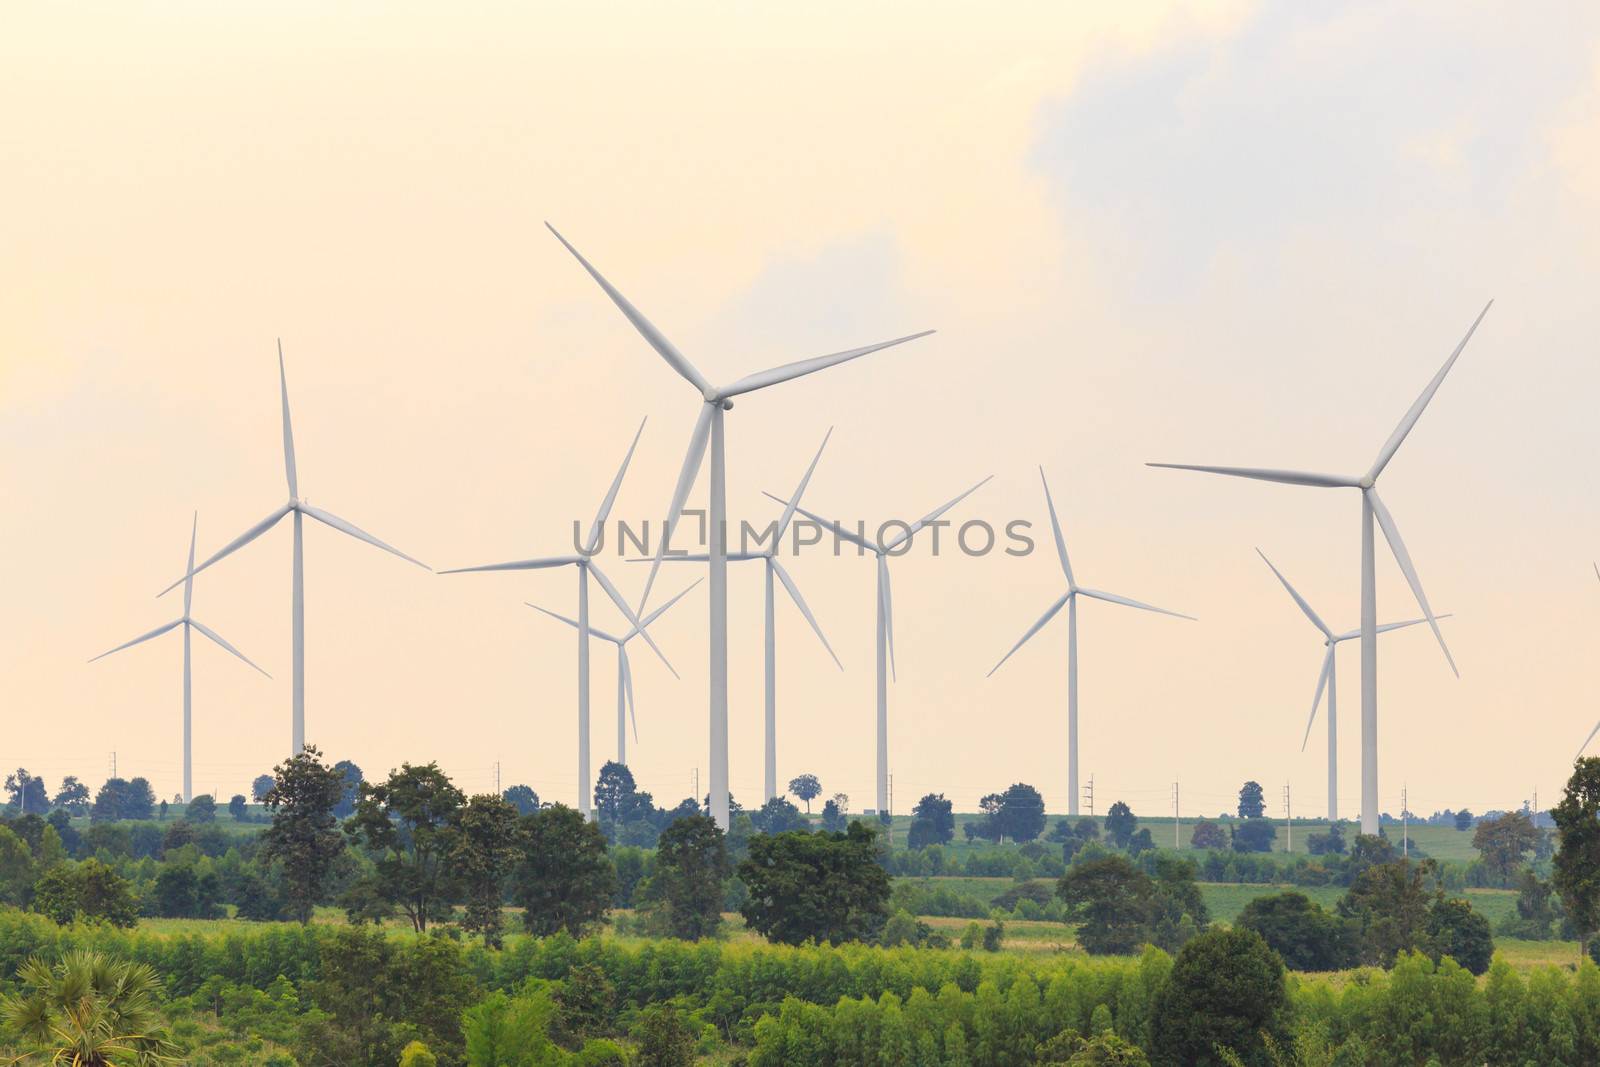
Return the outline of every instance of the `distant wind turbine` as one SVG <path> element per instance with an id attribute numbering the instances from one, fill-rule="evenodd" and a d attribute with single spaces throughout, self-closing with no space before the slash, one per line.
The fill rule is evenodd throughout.
<path id="1" fill-rule="evenodd" d="M 701 403 L 682 468 L 666 513 L 663 530 L 640 603 L 645 606 L 659 566 L 709 447 L 711 455 L 707 528 L 711 531 L 708 560 L 709 628 L 709 790 L 711 813 L 719 828 L 728 829 L 727 613 L 725 521 L 726 512 L 724 411 L 731 408 L 734 397 L 776 385 L 934 332 L 925 331 L 862 347 L 798 361 L 748 375 L 725 386 L 714 386 L 642 313 L 589 263 L 563 236 L 547 223 L 547 227 L 578 261 L 655 351 L 702 396 Z"/>
<path id="2" fill-rule="evenodd" d="M 907 546 L 914 535 L 991 480 L 991 474 L 947 502 L 885 540 L 866 537 L 864 530 L 849 531 L 836 521 L 828 520 L 774 494 L 766 493 L 769 498 L 792 508 L 842 539 L 876 555 L 877 588 L 876 593 L 876 689 L 877 705 L 876 728 L 876 797 L 878 813 L 888 812 L 888 730 L 887 687 L 890 674 L 894 673 L 894 657 L 891 591 L 888 558 L 903 546 Z"/>
<path id="3" fill-rule="evenodd" d="M 297 755 L 305 746 L 303 517 L 309 516 L 338 531 L 390 553 L 427 570 L 426 565 L 327 511 L 310 505 L 299 497 L 296 462 L 281 340 L 278 344 L 284 455 L 289 498 L 286 503 L 216 552 L 191 573 L 196 575 L 261 536 L 286 516 L 293 515 L 293 553 L 291 591 L 292 669 L 292 728 L 291 755 Z M 179 579 L 158 595 L 164 595 L 185 580 Z"/>
<path id="4" fill-rule="evenodd" d="M 1341 475 L 1270 469 L 1163 463 L 1147 464 L 1153 467 L 1198 471 L 1288 484 L 1327 488 L 1357 488 L 1362 496 L 1361 527 L 1362 554 L 1361 573 L 1362 776 L 1361 829 L 1364 834 L 1376 835 L 1379 831 L 1377 748 L 1377 671 L 1374 519 L 1381 530 L 1452 670 L 1459 675 L 1394 520 L 1377 493 L 1376 482 L 1415 425 L 1493 303 L 1488 302 L 1468 331 L 1399 423 L 1368 470 L 1362 475 Z"/>
<path id="5" fill-rule="evenodd" d="M 183 756 L 182 760 L 183 798 L 186 802 L 193 798 L 192 777 L 191 630 L 196 630 L 222 648 L 269 678 L 266 672 L 218 634 L 191 615 L 197 524 L 197 512 L 192 525 L 187 572 L 183 580 L 184 590 L 183 616 L 111 649 L 90 660 L 92 662 L 159 636 L 179 626 L 183 626 Z"/>
<path id="6" fill-rule="evenodd" d="M 589 636 L 595 632 L 589 622 L 588 579 L 592 576 L 626 619 L 670 670 L 671 666 L 636 614 L 593 558 L 603 543 L 605 524 L 646 423 L 642 421 L 598 510 L 580 554 L 537 558 L 446 570 L 441 574 L 535 570 L 574 566 L 578 580 L 578 645 L 577 670 L 579 731 L 577 760 L 578 768 L 579 810 L 586 815 L 591 815 L 590 723 Z"/>
<path id="7" fill-rule="evenodd" d="M 1311 710 L 1302 744 L 1302 752 L 1306 747 L 1324 689 L 1328 695 L 1328 820 L 1337 822 L 1337 758 L 1336 645 L 1360 637 L 1360 629 L 1335 634 L 1258 547 L 1258 553 L 1309 620 L 1324 636 L 1326 650 Z M 1420 618 L 1380 625 L 1376 629 L 1380 634 L 1421 624 L 1428 620 Z M 1438 620 L 1451 617 L 1449 613 L 1437 615 Z"/>
<path id="8" fill-rule="evenodd" d="M 831 433 L 830 428 L 774 530 L 771 546 L 758 552 L 743 551 L 727 554 L 729 562 L 764 561 L 765 581 L 764 618 L 765 628 L 765 715 L 764 800 L 770 800 L 777 796 L 776 717 L 776 652 L 774 578 L 780 581 L 830 656 L 842 672 L 843 667 L 791 576 L 778 560 L 776 554 Z M 707 562 L 709 554 L 670 555 L 666 561 Z"/>
<path id="9" fill-rule="evenodd" d="M 1588 736 L 1583 744 L 1578 751 L 1578 757 L 1581 757 L 1583 752 L 1593 740 L 1597 733 L 1600 733 L 1600 723 L 1597 723 L 1595 727 Z M 1595 563 L 1594 567 L 1597 579 L 1600 579 L 1600 563 Z"/>
<path id="10" fill-rule="evenodd" d="M 990 677 L 1019 649 L 1041 629 L 1065 606 L 1068 611 L 1068 815 L 1079 815 L 1078 747 L 1077 600 L 1081 596 L 1194 621 L 1193 617 L 1103 591 L 1081 587 L 1076 583 L 1067 552 L 1062 531 L 1042 467 L 1040 474 L 1059 560 L 1066 583 L 1066 591 L 1058 597 L 989 672 Z"/>
<path id="11" fill-rule="evenodd" d="M 617 650 L 617 763 L 627 765 L 627 726 L 631 718 L 636 743 L 638 738 L 631 668 L 626 647 L 631 640 L 644 632 L 636 626 L 620 637 L 591 626 L 589 632 L 592 636 L 613 644 Z M 643 627 L 647 627 L 704 579 L 696 581 L 641 620 Z M 528 606 L 581 631 L 581 624 L 576 620 L 528 602 Z M 668 667 L 675 678 L 679 677 L 669 662 Z"/>

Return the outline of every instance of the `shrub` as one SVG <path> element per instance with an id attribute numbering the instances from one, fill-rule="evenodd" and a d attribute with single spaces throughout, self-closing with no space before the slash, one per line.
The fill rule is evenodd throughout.
<path id="1" fill-rule="evenodd" d="M 1219 1049 L 1230 1049 L 1248 1063 L 1264 1063 L 1264 1036 L 1279 1037 L 1284 1033 L 1288 1004 L 1283 963 L 1262 938 L 1251 930 L 1212 930 L 1195 937 L 1178 953 L 1167 982 L 1156 996 L 1151 1025 L 1155 1063 L 1179 1067 L 1214 1067 L 1223 1063 Z"/>

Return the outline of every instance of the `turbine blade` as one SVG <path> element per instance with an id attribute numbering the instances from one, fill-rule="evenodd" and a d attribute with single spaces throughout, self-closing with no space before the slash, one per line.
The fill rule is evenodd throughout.
<path id="1" fill-rule="evenodd" d="M 688 495 L 696 481 L 703 462 L 709 439 L 711 421 L 716 409 L 712 402 L 703 404 L 691 433 L 688 449 L 665 516 L 662 535 L 656 550 L 640 601 L 641 610 L 646 605 L 661 563 L 667 551 L 672 533 L 676 528 Z"/>
<path id="2" fill-rule="evenodd" d="M 896 661 L 894 647 L 892 598 L 890 574 L 886 557 L 880 554 L 877 558 L 879 573 L 879 587 L 883 608 L 886 643 L 892 678 L 897 681 Z"/>
<path id="3" fill-rule="evenodd" d="M 770 558 L 769 562 L 793 601 L 840 670 L 843 671 L 843 667 L 792 578 L 776 558 Z"/>
<path id="4" fill-rule="evenodd" d="M 697 578 L 692 584 L 681 591 L 659 607 L 643 618 L 642 622 L 644 627 L 648 626 L 701 583 L 705 579 Z"/>
<path id="5" fill-rule="evenodd" d="M 608 596 L 631 625 L 646 642 L 666 666 L 676 675 L 669 661 L 642 624 L 638 616 L 600 568 L 591 559 L 586 566 L 587 571 L 596 579 Z"/>
<path id="6" fill-rule="evenodd" d="M 1378 625 L 1375 632 L 1379 634 L 1415 626 L 1426 622 L 1424 617 Z M 1334 640 L 1340 642 L 1359 638 L 1361 630 L 1355 629 L 1339 635 Z M 1453 617 L 1453 613 L 1442 613 L 1435 616 L 1438 621 Z"/>
<path id="7" fill-rule="evenodd" d="M 909 541 L 912 537 L 929 523 L 934 521 L 992 479 L 991 475 L 986 477 L 950 501 L 928 513 L 910 525 L 908 529 L 891 539 L 884 547 L 885 552 L 892 552 L 894 548 Z"/>
<path id="8" fill-rule="evenodd" d="M 184 622 L 181 618 L 163 625 L 98 655 L 87 661 L 91 663 L 122 650 L 152 639 L 166 633 Z"/>
<path id="9" fill-rule="evenodd" d="M 1315 720 L 1322 696 L 1334 667 L 1334 645 L 1330 643 L 1324 659 L 1314 697 L 1313 706 L 1311 710 L 1302 744 L 1302 752 L 1304 752 L 1309 740 L 1309 735 Z"/>
<path id="10" fill-rule="evenodd" d="M 291 512 L 292 508 L 286 504 L 250 528 L 219 550 L 197 567 L 193 567 L 184 577 L 172 583 L 157 595 L 162 596 L 186 581 L 260 536 Z"/>
<path id="11" fill-rule="evenodd" d="M 289 403 L 287 393 L 286 374 L 281 339 L 277 341 L 280 364 L 280 380 L 283 438 L 286 475 L 290 498 L 298 499 L 297 472 Z"/>
<path id="12" fill-rule="evenodd" d="M 581 630 L 580 624 L 574 619 L 529 602 L 523 602 L 528 606 L 546 615 L 562 622 L 576 630 Z M 620 645 L 623 640 L 607 632 L 591 625 L 588 630 L 591 636 Z"/>
<path id="13" fill-rule="evenodd" d="M 1406 413 L 1393 433 L 1381 449 L 1368 475 L 1368 479 L 1374 479 L 1383 471 L 1416 423 L 1462 352 L 1492 305 L 1494 300 L 1490 300 L 1484 307 L 1465 335 L 1436 374 Z"/>
<path id="14" fill-rule="evenodd" d="M 603 527 L 615 500 L 647 419 L 646 417 L 641 423 L 597 513 L 584 549 L 586 556 L 594 553 L 603 534 Z"/>
<path id="15" fill-rule="evenodd" d="M 710 396 L 713 391 L 709 383 L 681 352 L 624 296 L 608 281 L 547 221 L 546 226 L 552 233 L 580 263 L 645 339 L 666 361 L 676 371 L 706 396 Z"/>
<path id="16" fill-rule="evenodd" d="M 1017 651 L 1053 618 L 1067 604 L 1073 593 L 1068 592 L 1057 599 L 1029 628 L 985 676 L 991 676 Z"/>
<path id="17" fill-rule="evenodd" d="M 217 633 L 197 620 L 189 619 L 190 624 L 196 629 L 226 651 L 232 654 L 265 676 L 271 678 L 270 674 L 251 660 Z"/>
<path id="18" fill-rule="evenodd" d="M 443 570 L 437 573 L 445 574 L 546 569 L 581 563 L 584 558 L 577 556 L 559 556 L 527 559 L 493 564 Z"/>
<path id="19" fill-rule="evenodd" d="M 783 536 L 789 525 L 832 433 L 832 427 L 830 427 L 800 482 L 793 496 L 786 506 L 775 533 L 773 548 L 773 553 L 777 551 Z"/>
<path id="20" fill-rule="evenodd" d="M 1330 639 L 1335 636 L 1330 629 L 1286 578 L 1265 555 L 1258 547 L 1256 551 L 1284 587 L 1301 610 L 1317 629 Z"/>
<path id="21" fill-rule="evenodd" d="M 1600 723 L 1597 723 L 1595 727 L 1588 736 L 1583 744 L 1578 751 L 1577 757 L 1581 757 L 1583 752 L 1593 740 L 1597 733 L 1600 733 Z"/>
<path id="22" fill-rule="evenodd" d="M 843 540 L 854 544 L 868 551 L 879 552 L 880 546 L 845 528 L 835 521 L 826 519 L 796 504 L 794 510 L 820 526 L 834 533 Z M 764 491 L 763 495 L 776 502 L 784 504 L 787 509 L 790 502 L 779 496 Z"/>
<path id="23" fill-rule="evenodd" d="M 192 605 L 192 588 L 195 563 L 197 532 L 197 511 L 193 518 L 191 536 L 191 543 L 188 556 L 187 569 L 184 581 L 184 615 L 188 618 Z"/>
<path id="24" fill-rule="evenodd" d="M 1146 463 L 1148 467 L 1202 472 L 1289 484 L 1319 487 L 1359 487 L 1359 479 L 1346 476 L 1273 469 L 1162 463 Z"/>
<path id="25" fill-rule="evenodd" d="M 322 509 L 302 504 L 301 509 L 304 513 L 337 530 L 381 549 L 431 572 L 427 565 L 389 545 L 350 523 Z"/>
<path id="26" fill-rule="evenodd" d="M 625 647 L 619 646 L 619 655 L 621 659 L 625 698 L 630 721 L 632 726 L 635 744 L 638 742 L 638 735 L 631 667 Z"/>
<path id="27" fill-rule="evenodd" d="M 1407 581 L 1454 674 L 1459 678 L 1459 672 L 1427 600 L 1418 576 L 1395 522 L 1374 488 L 1366 490 L 1376 518 Z"/>
<path id="28" fill-rule="evenodd" d="M 1059 558 L 1069 589 L 1076 585 L 1065 544 L 1062 530 L 1043 469 L 1042 464 L 1039 469 L 1043 486 L 1055 541 Z"/>
<path id="29" fill-rule="evenodd" d="M 1158 607 L 1128 598 L 1098 590 L 1080 587 L 1076 592 L 1089 597 L 1112 603 L 1185 619 L 1191 621 L 1197 621 L 1195 617 Z"/>
<path id="30" fill-rule="evenodd" d="M 793 379 L 894 346 L 932 334 L 932 329 L 865 346 L 790 363 L 746 376 L 718 392 L 719 398 L 726 398 L 757 390 Z"/>

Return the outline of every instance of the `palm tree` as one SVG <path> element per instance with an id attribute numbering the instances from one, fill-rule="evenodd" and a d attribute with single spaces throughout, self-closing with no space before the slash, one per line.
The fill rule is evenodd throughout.
<path id="1" fill-rule="evenodd" d="M 159 980 L 151 966 L 112 958 L 97 952 L 80 950 L 68 953 L 54 967 L 35 957 L 18 969 L 23 994 L 0 996 L 0 1017 L 27 1050 L 8 1063 L 42 1062 L 55 1067 L 114 1067 L 119 1064 L 146 1067 L 178 1063 L 177 1048 L 157 1026 Z"/>

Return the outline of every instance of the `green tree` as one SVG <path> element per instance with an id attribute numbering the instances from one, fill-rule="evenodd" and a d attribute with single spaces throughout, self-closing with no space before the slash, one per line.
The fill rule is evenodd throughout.
<path id="1" fill-rule="evenodd" d="M 215 821 L 217 805 L 213 796 L 202 794 L 191 799 L 187 804 L 185 818 L 189 821 L 195 823 L 209 823 Z"/>
<path id="2" fill-rule="evenodd" d="M 360 798 L 360 787 L 364 780 L 363 770 L 353 761 L 346 759 L 334 763 L 334 770 L 340 774 L 343 784 L 343 790 L 339 799 L 334 808 L 336 818 L 343 820 L 354 814 L 356 806 Z"/>
<path id="3" fill-rule="evenodd" d="M 325 895 L 337 862 L 346 847 L 332 812 L 342 789 L 339 773 L 325 764 L 317 746 L 308 745 L 297 755 L 275 767 L 273 784 L 261 797 L 272 816 L 271 823 L 261 835 L 259 857 L 263 863 L 278 863 L 282 871 L 282 897 L 292 915 L 303 925 L 309 923 L 316 903 Z"/>
<path id="4" fill-rule="evenodd" d="M 540 808 L 540 800 L 537 794 L 531 787 L 519 783 L 504 790 L 503 797 L 515 807 L 519 815 L 529 815 Z"/>
<path id="5" fill-rule="evenodd" d="M 821 815 L 822 828 L 825 832 L 834 833 L 841 833 L 845 831 L 848 822 L 846 809 L 841 806 L 836 796 L 825 802 Z"/>
<path id="6" fill-rule="evenodd" d="M 1276 837 L 1275 827 L 1271 820 L 1262 817 L 1246 819 L 1232 830 L 1232 849 L 1237 852 L 1270 852 Z"/>
<path id="7" fill-rule="evenodd" d="M 49 796 L 43 779 L 33 775 L 23 768 L 19 768 L 12 774 L 7 776 L 4 787 L 9 797 L 8 810 L 15 814 L 35 814 L 43 816 L 49 808 Z"/>
<path id="8" fill-rule="evenodd" d="M 263 774 L 256 777 L 252 782 L 251 795 L 258 802 L 264 802 L 267 795 L 275 785 L 275 776 L 270 774 Z"/>
<path id="9" fill-rule="evenodd" d="M 767 834 L 772 834 L 809 829 L 809 824 L 796 807 L 784 797 L 779 796 L 766 801 L 760 809 L 750 814 L 751 822 L 757 831 Z"/>
<path id="10" fill-rule="evenodd" d="M 1502 887 L 1508 885 L 1525 860 L 1526 855 L 1538 846 L 1540 835 L 1528 814 L 1520 811 L 1508 813 L 1492 819 L 1487 818 L 1478 822 L 1473 837 L 1473 845 L 1478 851 L 1484 867 Z"/>
<path id="11" fill-rule="evenodd" d="M 1155 883 L 1125 856 L 1118 854 L 1104 854 L 1076 861 L 1058 882 L 1057 893 L 1066 904 L 1069 917 L 1080 924 L 1076 936 L 1083 949 L 1092 954 L 1130 954 L 1149 939 L 1158 908 Z"/>
<path id="12" fill-rule="evenodd" d="M 33 856 L 27 844 L 8 827 L 0 822 L 0 903 L 18 906 L 26 904 L 32 892 L 35 875 Z"/>
<path id="13" fill-rule="evenodd" d="M 553 803 L 519 819 L 517 841 L 519 856 L 512 880 L 512 898 L 523 910 L 523 923 L 528 932 L 543 937 L 563 930 L 576 937 L 603 918 L 615 890 L 615 872 L 606 852 L 606 841 L 598 826 L 573 809 Z"/>
<path id="14" fill-rule="evenodd" d="M 820 795 L 822 789 L 820 781 L 816 775 L 807 773 L 796 776 L 788 784 L 788 791 L 801 800 L 806 805 L 806 814 L 810 815 L 810 802 Z"/>
<path id="15" fill-rule="evenodd" d="M 76 776 L 68 775 L 63 778 L 60 786 L 52 802 L 53 808 L 65 810 L 72 817 L 79 817 L 89 813 L 91 795 L 89 790 Z"/>
<path id="16" fill-rule="evenodd" d="M 1456 830 L 1461 831 L 1472 829 L 1474 821 L 1473 813 L 1467 809 L 1463 809 L 1455 813 L 1454 818 L 1454 825 Z"/>
<path id="17" fill-rule="evenodd" d="M 1356 955 L 1353 935 L 1343 919 L 1327 911 L 1297 890 L 1252 898 L 1233 924 L 1235 928 L 1254 931 L 1281 957 L 1288 968 L 1298 971 L 1329 971 L 1343 969 L 1354 964 Z"/>
<path id="18" fill-rule="evenodd" d="M 1195 824 L 1191 838 L 1191 847 L 1198 850 L 1221 850 L 1229 847 L 1228 837 L 1217 823 L 1207 820 L 1200 820 Z"/>
<path id="19" fill-rule="evenodd" d="M 946 844 L 954 838 L 955 821 L 952 802 L 942 794 L 929 793 L 923 796 L 912 809 L 913 820 L 908 832 L 908 846 L 914 849 L 921 849 L 934 844 Z"/>
<path id="20" fill-rule="evenodd" d="M 466 1011 L 463 1022 L 467 1067 L 560 1067 L 567 1062 L 566 1054 L 556 1046 L 549 1035 L 555 1023 L 557 1010 L 548 988 L 530 983 L 513 998 L 502 991 L 495 991 Z"/>
<path id="21" fill-rule="evenodd" d="M 1262 817 L 1265 812 L 1264 790 L 1258 782 L 1251 780 L 1243 784 L 1239 793 L 1238 814 L 1241 819 L 1249 819 Z"/>
<path id="22" fill-rule="evenodd" d="M 138 922 L 139 907 L 131 883 L 109 866 L 92 857 L 75 865 L 59 863 L 46 870 L 34 886 L 33 908 L 59 924 L 66 925 L 77 919 L 106 922 L 113 926 L 131 928 Z"/>
<path id="23" fill-rule="evenodd" d="M 595 812 L 602 830 L 609 840 L 615 840 L 621 825 L 633 817 L 638 801 L 638 792 L 634 778 L 625 764 L 609 761 L 602 766 L 597 777 L 594 792 Z"/>
<path id="24" fill-rule="evenodd" d="M 113 1064 L 138 1064 L 145 1067 L 178 1062 L 177 1049 L 160 1027 L 159 978 L 148 964 L 116 959 L 94 952 L 74 949 L 53 966 L 35 957 L 18 969 L 21 993 L 0 995 L 0 1016 L 23 1043 L 22 1055 L 12 1062 L 34 1061 L 73 1067 L 109 1067 Z"/>
<path id="25" fill-rule="evenodd" d="M 451 858 L 466 906 L 462 926 L 467 932 L 482 934 L 485 945 L 499 947 L 502 942 L 502 905 L 507 877 L 519 857 L 515 841 L 518 822 L 517 810 L 509 801 L 491 794 L 480 794 L 470 798 L 459 813 Z"/>
<path id="26" fill-rule="evenodd" d="M 731 871 L 723 833 L 709 816 L 694 815 L 678 818 L 662 832 L 658 845 L 655 870 L 650 882 L 650 896 L 657 903 L 661 922 L 667 935 L 695 941 L 713 935 L 720 924 L 724 882 Z"/>
<path id="27" fill-rule="evenodd" d="M 1580 952 L 1600 925 L 1600 757 L 1581 757 L 1575 762 L 1574 772 L 1565 786 L 1562 799 L 1550 812 L 1557 826 L 1558 846 L 1553 863 L 1553 882 L 1562 899 L 1568 918 L 1580 940 Z"/>
<path id="28" fill-rule="evenodd" d="M 1041 794 L 1031 785 L 1018 783 L 1011 786 L 1001 794 L 997 817 L 1001 835 L 1019 843 L 1023 843 L 1035 840 L 1043 833 L 1046 823 L 1044 803 Z"/>
<path id="29" fill-rule="evenodd" d="M 740 910 L 749 926 L 771 941 L 796 945 L 808 939 L 837 943 L 848 940 L 868 940 L 876 936 L 888 916 L 889 877 L 878 861 L 876 833 L 856 821 L 843 834 L 794 832 L 757 836 L 750 841 L 748 857 L 737 870 L 750 895 Z"/>
<path id="30" fill-rule="evenodd" d="M 1283 963 L 1259 935 L 1247 929 L 1211 930 L 1192 939 L 1177 955 L 1167 981 L 1156 995 L 1151 1021 L 1153 1062 L 1174 1067 L 1215 1067 L 1225 1062 L 1220 1050 L 1231 1050 L 1244 1064 L 1267 1064 L 1266 1038 L 1281 1039 L 1285 1032 L 1289 1005 Z"/>
<path id="31" fill-rule="evenodd" d="M 1433 872 L 1432 861 L 1415 862 L 1403 859 L 1371 866 L 1358 874 L 1337 904 L 1338 913 L 1353 924 L 1360 962 L 1391 968 L 1398 953 L 1426 947 L 1430 911 L 1438 895 L 1430 886 Z"/>
<path id="32" fill-rule="evenodd" d="M 377 894 L 400 908 L 420 934 L 441 910 L 447 910 L 456 888 L 450 860 L 457 836 L 456 821 L 466 798 L 434 761 L 418 767 L 405 762 L 384 781 L 375 785 L 363 782 L 355 814 L 345 824 L 345 832 L 374 858 Z"/>
<path id="33" fill-rule="evenodd" d="M 1106 835 L 1117 848 L 1126 849 L 1137 827 L 1137 819 L 1127 804 L 1119 800 L 1111 805 L 1105 817 L 1105 827 Z"/>
<path id="34" fill-rule="evenodd" d="M 242 822 L 248 819 L 248 802 L 243 794 L 235 794 L 230 799 L 228 805 L 229 814 L 235 821 Z"/>
<path id="35" fill-rule="evenodd" d="M 678 1011 L 669 1004 L 655 1004 L 644 1009 L 632 1033 L 637 1046 L 638 1067 L 692 1067 L 695 1061 L 695 1036 Z"/>
<path id="36" fill-rule="evenodd" d="M 438 1059 L 425 1043 L 413 1040 L 402 1050 L 399 1062 L 399 1067 L 437 1067 Z"/>
<path id="37" fill-rule="evenodd" d="M 1493 955 L 1493 942 L 1490 925 L 1487 919 L 1473 910 L 1467 900 L 1441 897 L 1431 907 L 1426 928 L 1428 941 L 1427 954 L 1436 962 L 1447 955 L 1476 976 L 1488 971 Z"/>

